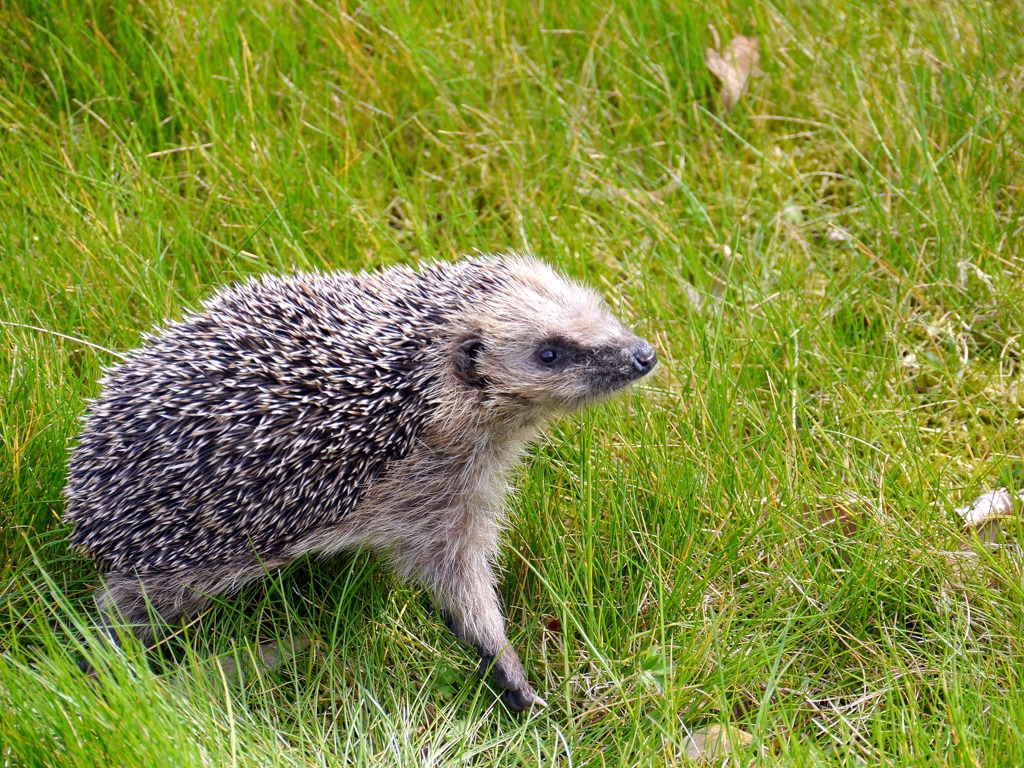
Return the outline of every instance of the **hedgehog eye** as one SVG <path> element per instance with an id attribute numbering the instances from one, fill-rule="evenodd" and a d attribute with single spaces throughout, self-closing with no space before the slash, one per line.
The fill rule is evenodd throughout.
<path id="1" fill-rule="evenodd" d="M 540 349 L 537 354 L 537 357 L 540 362 L 545 365 L 551 365 L 558 361 L 560 357 L 560 351 L 551 345 Z"/>

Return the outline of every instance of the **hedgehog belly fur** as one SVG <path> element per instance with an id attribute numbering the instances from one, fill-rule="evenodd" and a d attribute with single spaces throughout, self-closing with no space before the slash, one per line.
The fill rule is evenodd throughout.
<path id="1" fill-rule="evenodd" d="M 170 622 L 200 609 L 209 599 L 301 556 L 367 546 L 382 552 L 401 576 L 424 584 L 458 638 L 476 647 L 508 706 L 518 710 L 540 704 L 514 651 L 508 648 L 494 578 L 509 472 L 547 419 L 608 397 L 652 370 L 655 350 L 622 326 L 595 293 L 565 279 L 532 257 L 511 255 L 369 273 L 302 274 L 254 279 L 214 295 L 200 310 L 156 333 L 103 378 L 101 395 L 92 403 L 70 461 L 66 515 L 75 545 L 94 557 L 105 579 L 96 599 L 104 615 L 123 618 L 141 638 L 148 636 L 152 617 Z"/>

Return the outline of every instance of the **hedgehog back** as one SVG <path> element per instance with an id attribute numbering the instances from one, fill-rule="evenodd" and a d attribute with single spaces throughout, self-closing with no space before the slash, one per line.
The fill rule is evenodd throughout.
<path id="1" fill-rule="evenodd" d="M 270 561 L 309 531 L 339 522 L 391 463 L 411 453 L 436 398 L 440 352 L 471 275 L 459 265 L 433 267 L 421 273 L 396 268 L 377 274 L 302 275 L 256 280 L 216 295 L 197 313 L 155 335 L 103 379 L 103 391 L 91 408 L 71 460 L 66 519 L 74 524 L 72 543 L 93 555 L 101 569 L 139 571 L 188 568 L 208 563 Z M 487 284 L 473 285 L 478 297 Z"/>

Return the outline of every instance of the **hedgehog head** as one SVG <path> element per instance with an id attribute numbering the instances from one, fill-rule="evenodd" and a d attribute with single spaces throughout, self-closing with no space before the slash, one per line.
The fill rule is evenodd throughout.
<path id="1" fill-rule="evenodd" d="M 656 365 L 656 353 L 650 344 L 625 328 L 596 293 L 565 279 L 537 260 L 522 258 L 504 262 L 510 267 L 499 289 L 487 294 L 485 310 L 471 313 L 476 325 L 455 339 L 454 360 L 456 373 L 465 385 L 480 390 L 483 402 L 502 410 L 513 409 L 540 419 L 597 402 L 648 374 Z"/>

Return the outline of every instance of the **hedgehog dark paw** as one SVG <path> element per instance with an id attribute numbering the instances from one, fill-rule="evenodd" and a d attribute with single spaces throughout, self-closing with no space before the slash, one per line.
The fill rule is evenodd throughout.
<path id="1" fill-rule="evenodd" d="M 504 690 L 500 695 L 501 700 L 511 711 L 520 712 L 530 710 L 538 710 L 547 706 L 545 700 L 538 696 L 528 684 L 525 688 L 512 690 Z"/>
<path id="2" fill-rule="evenodd" d="M 479 671 L 480 676 L 486 680 L 489 671 L 494 685 L 500 692 L 500 700 L 511 710 L 517 712 L 547 707 L 545 700 L 539 696 L 525 680 L 525 671 L 516 656 L 509 657 L 507 653 L 496 659 L 492 656 L 482 655 Z"/>

